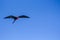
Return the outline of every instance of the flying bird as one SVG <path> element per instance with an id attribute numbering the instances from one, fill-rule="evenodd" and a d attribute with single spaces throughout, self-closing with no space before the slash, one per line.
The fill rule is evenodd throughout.
<path id="1" fill-rule="evenodd" d="M 6 19 L 10 19 L 10 18 L 14 19 L 13 23 L 16 23 L 14 22 L 20 18 L 31 18 L 25 15 L 22 15 L 17 17 L 15 16 L 11 15 L 3 18 Z"/>

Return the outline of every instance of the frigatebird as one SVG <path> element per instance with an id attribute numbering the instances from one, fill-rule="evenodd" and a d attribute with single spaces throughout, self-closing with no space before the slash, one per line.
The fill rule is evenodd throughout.
<path id="1" fill-rule="evenodd" d="M 25 15 L 22 15 L 17 17 L 15 16 L 11 15 L 3 18 L 6 19 L 10 19 L 10 18 L 14 19 L 13 23 L 16 23 L 14 22 L 20 18 L 31 18 Z"/>

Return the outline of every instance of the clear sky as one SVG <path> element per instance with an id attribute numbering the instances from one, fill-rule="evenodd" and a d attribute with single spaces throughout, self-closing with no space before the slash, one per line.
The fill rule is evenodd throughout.
<path id="1" fill-rule="evenodd" d="M 60 40 L 60 0 L 0 0 L 0 40 Z M 15 24 L 12 24 L 12 21 L 14 20 L 10 19 L 6 19 L 5 21 L 4 17 L 6 16 L 10 16 L 8 15 L 13 15 L 17 16 L 22 15 L 26 15 L 30 17 L 29 19 L 20 19 L 15 22 Z"/>

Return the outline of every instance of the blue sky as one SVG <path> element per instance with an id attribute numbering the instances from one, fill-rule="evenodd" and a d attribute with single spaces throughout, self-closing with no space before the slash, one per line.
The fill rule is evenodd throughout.
<path id="1" fill-rule="evenodd" d="M 0 0 L 0 40 L 60 40 L 60 0 Z M 10 19 L 5 19 L 7 20 L 3 19 L 6 15 L 7 17 L 9 15 L 13 15 L 17 16 L 22 15 L 27 15 L 31 18 L 29 19 L 20 19 L 15 22 L 15 24 L 12 24 L 12 21 L 14 20 Z"/>

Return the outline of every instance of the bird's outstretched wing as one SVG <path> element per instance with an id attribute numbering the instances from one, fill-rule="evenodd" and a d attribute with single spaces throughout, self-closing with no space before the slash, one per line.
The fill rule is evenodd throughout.
<path id="1" fill-rule="evenodd" d="M 20 18 L 31 18 L 25 15 L 17 16 Z"/>
<path id="2" fill-rule="evenodd" d="M 15 19 L 16 17 L 11 15 L 10 16 L 4 17 L 4 19 L 11 18 Z"/>
<path id="3" fill-rule="evenodd" d="M 3 18 L 6 19 L 8 19 L 11 18 L 15 20 L 13 22 L 14 24 L 17 19 L 17 17 L 11 15 Z"/>

